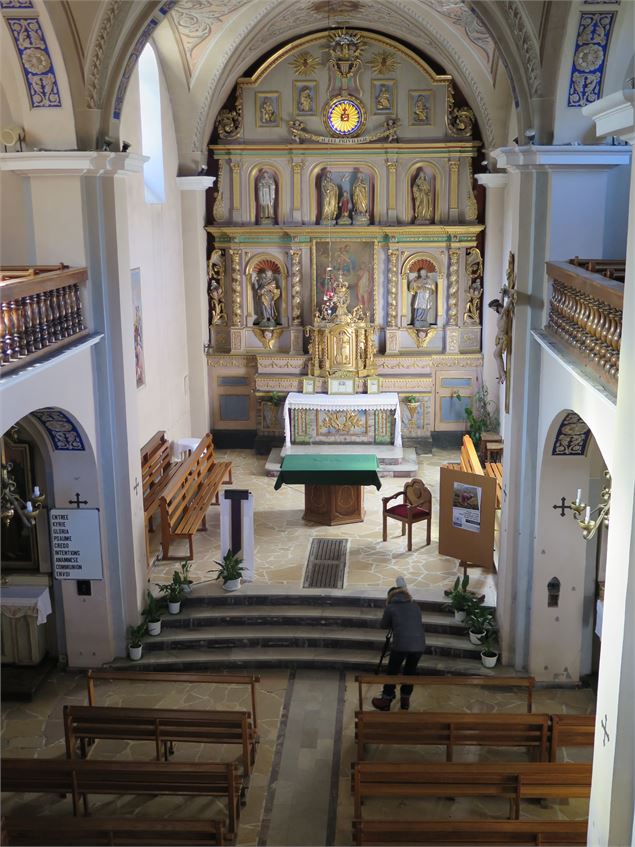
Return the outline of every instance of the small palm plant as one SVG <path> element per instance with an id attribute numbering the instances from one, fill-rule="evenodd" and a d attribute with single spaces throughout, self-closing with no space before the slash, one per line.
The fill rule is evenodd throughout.
<path id="1" fill-rule="evenodd" d="M 216 579 L 222 579 L 224 585 L 229 582 L 232 582 L 241 578 L 243 571 L 242 562 L 243 560 L 236 555 L 229 548 L 223 558 L 222 562 L 216 561 L 216 565 L 220 566 L 216 570 Z"/>

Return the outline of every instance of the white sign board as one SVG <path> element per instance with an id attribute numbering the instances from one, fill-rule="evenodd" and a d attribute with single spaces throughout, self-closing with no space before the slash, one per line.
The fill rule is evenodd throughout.
<path id="1" fill-rule="evenodd" d="M 87 580 L 103 580 L 99 520 L 99 511 L 95 509 L 53 509 L 49 511 L 54 575 L 56 579 Z"/>

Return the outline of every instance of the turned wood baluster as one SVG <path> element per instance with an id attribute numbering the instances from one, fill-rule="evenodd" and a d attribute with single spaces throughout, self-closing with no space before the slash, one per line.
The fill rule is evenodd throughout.
<path id="1" fill-rule="evenodd" d="M 596 350 L 598 358 L 604 368 L 607 369 L 608 364 L 610 357 L 610 348 L 607 342 L 608 316 L 607 312 L 608 308 L 605 304 L 600 301 L 596 300 L 599 318 L 598 319 L 596 329 L 596 338 L 597 336 Z"/>
<path id="2" fill-rule="evenodd" d="M 32 298 L 29 294 L 22 299 L 23 309 L 23 318 L 25 330 L 25 335 L 27 350 L 29 354 L 35 352 L 34 339 L 33 318 L 32 313 Z"/>
<path id="3" fill-rule="evenodd" d="M 1 348 L 2 360 L 2 365 L 9 363 L 12 357 L 10 318 L 10 308 L 8 302 L 2 302 L 0 313 L 0 337 L 2 344 Z"/>
<path id="4" fill-rule="evenodd" d="M 75 332 L 79 332 L 85 330 L 85 325 L 83 316 L 81 296 L 80 291 L 79 284 L 77 282 L 72 286 L 75 305 L 75 316 L 76 326 L 74 325 Z"/>
<path id="5" fill-rule="evenodd" d="M 40 311 L 37 296 L 37 294 L 33 294 L 30 298 L 30 309 L 32 332 L 34 351 L 42 350 L 43 344 Z"/>
<path id="6" fill-rule="evenodd" d="M 50 328 L 51 320 L 50 308 L 48 305 L 48 298 L 46 293 L 40 292 L 37 296 L 39 314 L 40 318 L 40 324 L 42 344 L 43 349 L 49 346 L 52 341 Z"/>
<path id="7" fill-rule="evenodd" d="M 67 313 L 65 298 L 65 288 L 58 288 L 55 292 L 55 298 L 57 302 L 59 317 L 60 332 L 62 339 L 66 338 L 70 335 L 69 326 L 69 317 Z"/>
<path id="8" fill-rule="evenodd" d="M 27 355 L 27 352 L 22 319 L 20 300 L 12 300 L 10 303 L 11 310 L 12 340 L 12 345 L 14 353 L 14 358 L 21 358 Z"/>
<path id="9" fill-rule="evenodd" d="M 52 317 L 51 321 L 50 330 L 55 341 L 59 341 L 62 339 L 60 315 L 59 313 L 56 294 L 56 290 L 47 291 L 47 299 Z"/>
<path id="10" fill-rule="evenodd" d="M 66 320 L 66 327 L 67 335 L 70 336 L 74 334 L 73 323 L 73 317 L 74 299 L 72 295 L 72 286 L 66 286 L 61 291 L 63 297 Z"/>

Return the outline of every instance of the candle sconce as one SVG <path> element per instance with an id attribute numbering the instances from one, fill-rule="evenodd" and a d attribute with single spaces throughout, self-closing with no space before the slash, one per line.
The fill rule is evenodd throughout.
<path id="1" fill-rule="evenodd" d="M 577 521 L 582 531 L 583 538 L 587 541 L 593 539 L 597 532 L 599 527 L 603 525 L 608 528 L 609 524 L 611 493 L 611 478 L 608 469 L 604 471 L 605 484 L 602 489 L 600 497 L 600 503 L 594 508 L 586 504 L 581 501 L 581 489 L 577 490 L 576 500 L 571 503 L 572 514 Z M 593 519 L 592 515 L 597 515 Z"/>

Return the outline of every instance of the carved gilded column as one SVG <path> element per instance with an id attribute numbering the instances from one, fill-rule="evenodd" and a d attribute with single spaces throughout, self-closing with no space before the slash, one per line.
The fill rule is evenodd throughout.
<path id="1" fill-rule="evenodd" d="M 465 220 L 468 222 L 477 221 L 477 204 L 473 189 L 473 170 L 471 158 L 467 158 L 467 191 L 465 211 Z"/>
<path id="2" fill-rule="evenodd" d="M 295 247 L 290 250 L 291 264 L 291 294 L 292 316 L 292 325 L 297 326 L 302 324 L 301 305 L 301 249 Z"/>
<path id="3" fill-rule="evenodd" d="M 396 173 L 397 165 L 396 161 L 386 160 L 386 164 L 388 175 L 387 207 L 388 209 L 388 219 L 392 222 L 396 220 Z"/>
<path id="4" fill-rule="evenodd" d="M 452 160 L 448 162 L 450 179 L 449 195 L 449 205 L 450 211 L 458 211 L 458 182 L 459 166 L 460 164 L 458 160 Z"/>
<path id="5" fill-rule="evenodd" d="M 232 288 L 232 326 L 242 326 L 242 307 L 240 261 L 240 250 L 234 249 L 230 249 Z"/>
<path id="6" fill-rule="evenodd" d="M 398 275 L 398 260 L 399 252 L 397 248 L 390 248 L 388 252 L 389 261 L 388 280 L 388 315 L 387 326 L 391 328 L 397 327 L 397 297 Z"/>
<path id="7" fill-rule="evenodd" d="M 301 175 L 304 165 L 304 161 L 292 162 L 293 176 L 293 211 L 301 211 Z"/>
<path id="8" fill-rule="evenodd" d="M 226 216 L 224 208 L 224 199 L 223 190 L 225 165 L 224 160 L 221 160 L 219 164 L 218 175 L 216 185 L 215 198 L 213 206 L 213 217 L 215 222 L 220 222 L 224 221 Z"/>
<path id="9" fill-rule="evenodd" d="M 458 304 L 459 282 L 459 265 L 460 249 L 450 249 L 449 285 L 448 326 L 458 326 Z"/>
<path id="10" fill-rule="evenodd" d="M 232 201 L 233 203 L 232 208 L 234 212 L 239 211 L 241 207 L 240 190 L 240 163 L 236 162 L 237 163 L 231 162 L 232 180 Z"/>

